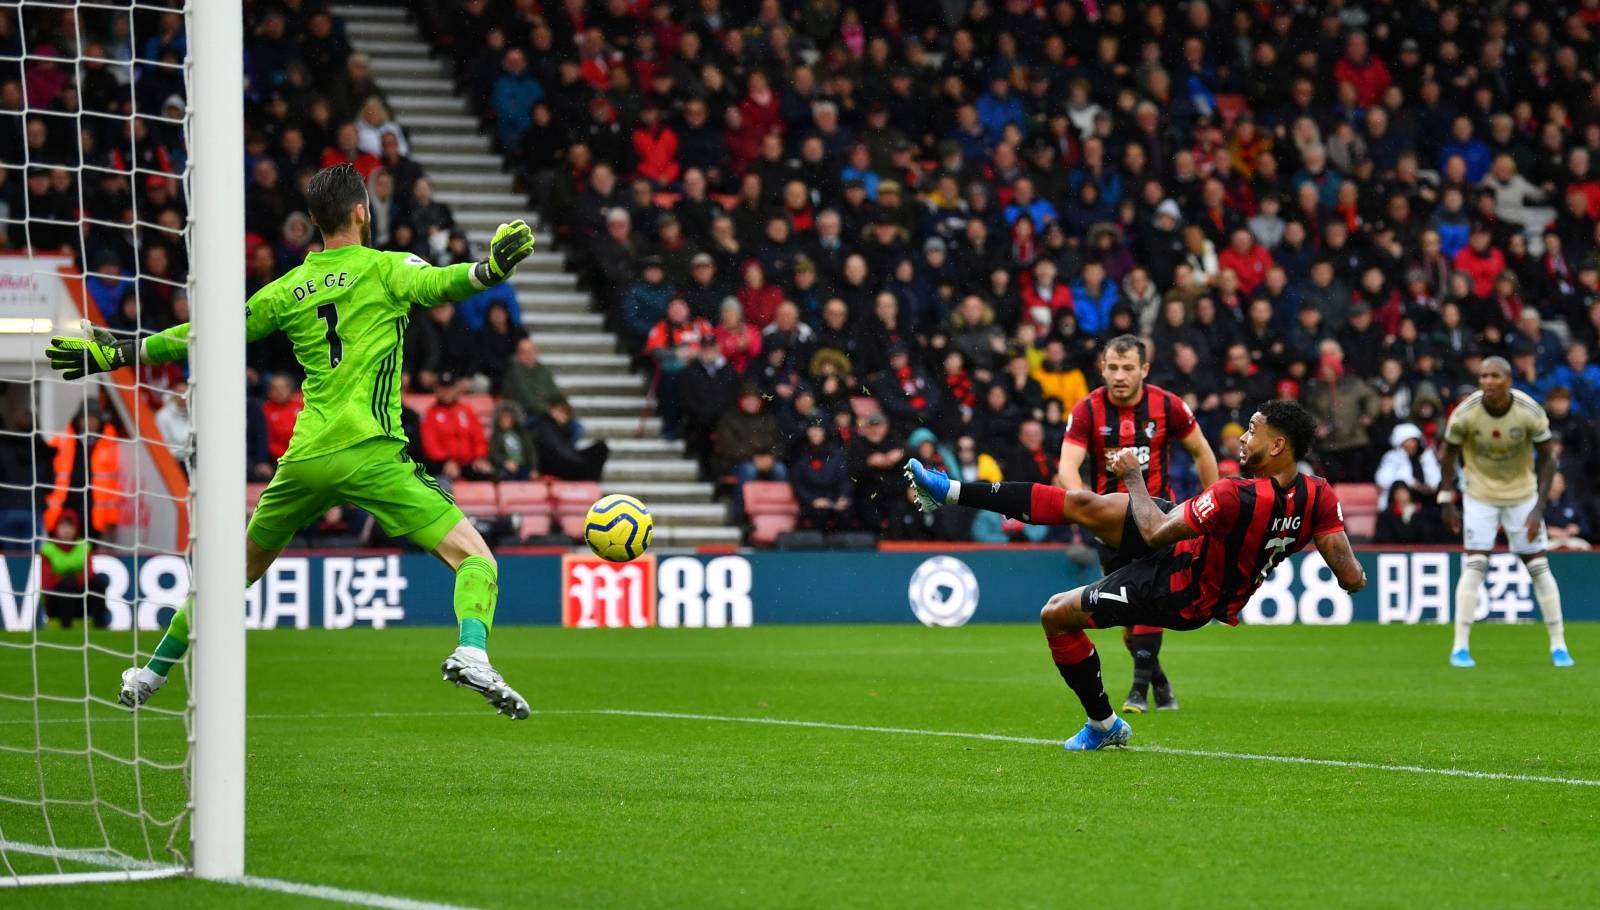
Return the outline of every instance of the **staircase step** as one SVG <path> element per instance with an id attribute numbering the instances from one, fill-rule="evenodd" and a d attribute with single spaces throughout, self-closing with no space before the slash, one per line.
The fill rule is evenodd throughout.
<path id="1" fill-rule="evenodd" d="M 548 352 L 541 351 L 540 360 L 557 372 L 557 379 L 559 384 L 563 370 L 607 371 L 613 374 L 626 374 L 629 367 L 629 359 L 627 355 L 616 353 L 586 353 Z"/>
<path id="2" fill-rule="evenodd" d="M 414 117 L 432 114 L 461 114 L 465 109 L 463 101 L 449 92 L 449 84 L 441 80 L 439 90 L 434 93 L 423 94 L 419 93 L 395 94 L 389 95 L 390 106 L 397 114 L 401 123 L 406 124 L 408 129 Z"/>
<path id="3" fill-rule="evenodd" d="M 421 95 L 429 95 L 437 93 L 454 94 L 453 85 L 449 78 L 442 75 L 413 76 L 405 75 L 396 75 L 382 80 L 381 84 L 385 92 L 410 93 Z"/>
<path id="4" fill-rule="evenodd" d="M 378 6 L 362 4 L 334 4 L 331 8 L 335 16 L 348 20 L 362 20 L 405 21 L 405 9 L 400 6 Z"/>
<path id="5" fill-rule="evenodd" d="M 452 206 L 457 225 L 466 232 L 469 242 L 482 242 L 486 244 L 492 240 L 493 231 L 502 223 L 518 218 L 526 220 L 533 210 L 527 206 L 526 199 L 520 195 L 504 194 L 509 198 L 517 199 L 515 204 L 489 205 L 482 203 L 470 203 L 464 206 Z"/>
<path id="6" fill-rule="evenodd" d="M 549 332 L 530 332 L 531 337 L 543 351 L 577 353 L 582 352 L 605 353 L 615 353 L 617 344 L 616 336 L 608 332 L 561 333 Z"/>
<path id="7" fill-rule="evenodd" d="M 599 417 L 589 418 L 579 413 L 578 418 L 581 422 L 587 438 L 596 439 L 631 438 L 660 438 L 660 419 L 656 417 L 648 417 L 642 421 L 635 417 Z M 541 356 L 543 360 L 548 363 L 553 359 L 549 356 Z"/>
<path id="8" fill-rule="evenodd" d="M 642 394 L 626 395 L 622 394 L 578 395 L 568 394 L 577 413 L 596 416 L 609 415 L 627 416 L 638 415 L 646 411 L 646 400 Z"/>
<path id="9" fill-rule="evenodd" d="M 442 77 L 445 71 L 443 63 L 423 56 L 400 56 L 394 57 L 374 56 L 371 62 L 370 71 L 374 78 L 378 79 L 381 85 L 387 85 L 389 76 L 408 77 Z"/>
<path id="10" fill-rule="evenodd" d="M 680 527 L 684 526 L 723 525 L 728 521 L 727 509 L 724 505 L 717 503 L 688 503 L 664 502 L 651 504 L 646 496 L 645 498 L 658 529 L 662 527 Z"/>
<path id="11" fill-rule="evenodd" d="M 411 144 L 415 149 L 445 152 L 468 152 L 489 154 L 491 149 L 487 138 L 473 130 L 469 135 L 449 131 L 437 132 L 423 132 L 410 136 Z"/>
<path id="12" fill-rule="evenodd" d="M 565 255 L 560 253 L 542 252 L 538 247 L 538 235 L 536 235 L 536 249 L 519 266 L 516 275 L 534 272 L 555 272 L 564 274 L 565 262 Z M 486 231 L 478 235 L 468 233 L 468 239 L 473 249 L 483 251 L 488 249 L 492 235 Z M 460 222 L 460 215 L 456 215 L 457 221 Z"/>
<path id="13" fill-rule="evenodd" d="M 653 544 L 654 548 L 670 548 L 712 546 L 738 546 L 742 541 L 741 529 L 725 526 L 694 526 L 662 527 L 658 525 L 654 531 Z"/>
<path id="14" fill-rule="evenodd" d="M 463 112 L 463 108 L 459 106 L 451 113 L 423 113 L 402 117 L 401 121 L 405 126 L 409 135 L 418 136 L 442 134 L 450 138 L 460 138 L 463 134 L 477 135 L 480 129 L 478 119 Z"/>
<path id="15" fill-rule="evenodd" d="M 511 174 L 476 171 L 451 172 L 447 171 L 431 171 L 428 176 L 436 190 L 446 192 L 475 192 L 490 191 L 500 193 L 512 193 L 513 181 Z M 519 196 L 519 207 L 525 205 L 525 197 Z"/>
<path id="16" fill-rule="evenodd" d="M 630 483 L 640 486 L 656 485 L 661 488 L 654 493 L 688 496 L 693 496 L 695 501 L 705 502 L 712 498 L 713 492 L 710 484 L 698 482 L 698 464 L 687 459 L 655 460 L 623 459 L 613 457 L 605 464 L 604 481 L 619 483 Z M 641 489 L 638 495 L 647 495 L 647 491 Z"/>
<path id="17" fill-rule="evenodd" d="M 413 158 L 428 171 L 449 171 L 458 172 L 470 170 L 480 171 L 486 170 L 501 174 L 504 170 L 504 163 L 499 157 L 486 151 L 441 150 L 415 149 Z M 386 86 L 390 80 L 383 80 Z"/>
<path id="18" fill-rule="evenodd" d="M 427 59 L 431 49 L 419 40 L 414 29 L 410 36 L 363 37 L 355 42 L 356 47 L 373 57 L 375 62 L 380 57 L 395 59 Z"/>
<path id="19" fill-rule="evenodd" d="M 603 316 L 598 313 L 579 311 L 553 311 L 536 309 L 522 313 L 522 325 L 529 330 L 553 333 L 565 331 L 589 332 L 602 330 Z"/>
<path id="20" fill-rule="evenodd" d="M 527 196 L 509 192 L 475 191 L 440 191 L 435 194 L 436 198 L 458 210 L 469 207 L 494 208 L 496 211 L 482 213 L 489 216 L 503 218 L 506 211 L 520 212 L 527 208 Z"/>
<path id="21" fill-rule="evenodd" d="M 556 294 L 565 297 L 583 299 L 545 300 L 537 305 L 558 308 L 582 309 L 587 307 L 589 295 L 576 291 L 577 276 L 567 272 L 545 272 L 531 271 L 524 274 L 519 271 L 515 276 L 524 280 L 513 280 L 513 287 L 522 298 Z"/>
<path id="22" fill-rule="evenodd" d="M 575 396 L 603 394 L 641 394 L 644 387 L 643 380 L 640 376 L 628 373 L 614 374 L 596 374 L 588 375 L 567 373 L 559 378 L 559 384 L 564 394 Z M 657 452 L 641 451 L 644 455 L 658 454 L 664 456 L 681 456 L 682 450 L 681 446 L 675 449 L 662 449 Z"/>
<path id="23" fill-rule="evenodd" d="M 659 438 L 620 438 L 609 443 L 612 456 L 624 456 L 628 458 L 638 458 L 649 455 L 684 457 L 686 448 L 681 440 L 670 440 Z"/>
<path id="24" fill-rule="evenodd" d="M 368 40 L 416 39 L 419 33 L 418 28 L 413 24 L 404 20 L 357 20 L 346 22 L 346 33 L 358 49 L 363 49 Z"/>

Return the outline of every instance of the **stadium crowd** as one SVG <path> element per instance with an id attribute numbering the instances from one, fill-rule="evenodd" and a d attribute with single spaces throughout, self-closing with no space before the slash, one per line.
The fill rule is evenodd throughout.
<path id="1" fill-rule="evenodd" d="M 1562 489 L 1548 512 L 1556 536 L 1587 537 L 1596 515 L 1600 367 L 1591 362 L 1600 322 L 1600 91 L 1595 68 L 1600 1 L 1486 4 L 1433 0 L 1302 4 L 1048 0 L 845 4 L 835 0 L 566 1 L 414 0 L 409 5 L 608 316 L 651 379 L 666 434 L 684 438 L 711 479 L 787 479 L 810 527 L 863 529 L 889 537 L 1017 537 L 1038 529 L 931 523 L 909 509 L 897 466 L 910 453 L 969 479 L 1053 478 L 1067 411 L 1095 385 L 1098 348 L 1118 333 L 1148 338 L 1152 380 L 1186 398 L 1227 469 L 1254 404 L 1276 395 L 1302 399 L 1322 421 L 1315 468 L 1334 480 L 1382 486 L 1381 539 L 1436 541 L 1434 444 L 1485 355 L 1507 356 L 1519 387 L 1544 403 L 1561 438 Z M 182 22 L 170 14 L 0 10 L 0 242 L 79 255 L 105 321 L 127 330 L 158 329 L 188 314 L 182 293 L 181 172 Z M 346 160 L 370 177 L 376 244 L 451 263 L 471 254 L 338 22 L 318 2 L 248 3 L 248 276 L 253 291 L 318 243 L 298 196 L 308 174 Z M 581 476 L 604 454 L 572 447 L 579 431 L 536 347 L 523 337 L 515 296 L 491 294 L 413 317 L 406 341 L 409 392 L 437 392 L 436 408 L 460 408 L 463 392 L 490 391 L 515 408 L 479 433 L 429 435 L 433 413 L 408 428 L 419 458 L 448 476 L 507 477 L 489 437 Z M 267 477 L 295 408 L 293 357 L 270 341 L 251 350 L 252 478 Z M 58 67 L 41 48 L 117 61 Z M 1192 493 L 1193 473 L 1175 452 L 1179 490 Z"/>
<path id="2" fill-rule="evenodd" d="M 1097 383 L 1097 350 L 1111 336 L 1132 332 L 1149 339 L 1151 379 L 1187 399 L 1227 468 L 1253 405 L 1274 395 L 1302 399 L 1322 421 L 1316 468 L 1335 481 L 1382 485 L 1381 538 L 1440 540 L 1432 509 L 1436 444 L 1451 407 L 1472 388 L 1483 356 L 1507 356 L 1519 387 L 1545 404 L 1561 437 L 1560 536 L 1589 535 L 1594 514 L 1600 370 L 1591 360 L 1600 327 L 1600 90 L 1594 66 L 1600 3 L 1355 2 L 1322 4 L 1012 0 L 937 4 L 798 2 L 491 3 L 414 3 L 539 207 L 568 241 L 613 325 L 653 374 L 667 432 L 685 437 L 713 478 L 788 478 L 810 526 L 862 527 L 891 536 L 1005 535 L 1007 530 L 930 527 L 906 505 L 897 462 L 913 453 L 968 478 L 1051 478 L 1068 410 Z"/>

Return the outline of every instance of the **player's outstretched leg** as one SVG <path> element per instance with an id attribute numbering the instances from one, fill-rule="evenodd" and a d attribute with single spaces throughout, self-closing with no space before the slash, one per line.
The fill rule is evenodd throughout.
<path id="1" fill-rule="evenodd" d="M 1100 658 L 1084 629 L 1090 625 L 1088 618 L 1078 607 L 1082 588 L 1051 597 L 1041 613 L 1041 620 L 1053 660 L 1061 677 L 1079 699 L 1088 717 L 1084 727 L 1062 745 L 1069 751 L 1091 751 L 1113 746 L 1126 746 L 1131 736 L 1131 727 L 1112 711 L 1103 683 Z"/>
<path id="2" fill-rule="evenodd" d="M 1470 634 L 1478 606 L 1478 594 L 1487 570 L 1489 554 L 1480 552 L 1468 552 L 1463 559 L 1463 569 L 1455 593 L 1455 635 L 1450 660 L 1452 667 L 1471 668 L 1476 666 L 1469 649 Z"/>
<path id="3" fill-rule="evenodd" d="M 915 492 L 920 510 L 929 513 L 945 505 L 959 505 L 997 513 L 1029 524 L 1040 525 L 1076 524 L 1113 547 L 1120 545 L 1128 507 L 1127 493 L 1100 495 L 1082 491 L 1071 492 L 1049 485 L 1023 482 L 963 483 L 950 478 L 944 472 L 928 468 L 913 457 L 906 462 L 903 472 Z"/>
<path id="4" fill-rule="evenodd" d="M 1574 663 L 1564 639 L 1564 628 L 1560 592 L 1545 553 L 1540 553 L 1527 560 L 1527 568 L 1531 577 L 1536 600 L 1547 629 L 1552 662 L 1555 667 L 1572 667 Z"/>
<path id="5" fill-rule="evenodd" d="M 526 720 L 531 714 L 528 702 L 508 684 L 489 662 L 487 644 L 497 601 L 497 566 L 481 536 L 467 520 L 462 519 L 434 551 L 455 569 L 454 610 L 459 623 L 458 647 L 442 662 L 441 670 L 444 680 L 479 693 L 498 712 L 519 720 Z"/>

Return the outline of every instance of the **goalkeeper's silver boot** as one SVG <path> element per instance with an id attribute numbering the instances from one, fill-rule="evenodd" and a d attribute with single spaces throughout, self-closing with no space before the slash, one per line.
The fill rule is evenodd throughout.
<path id="1" fill-rule="evenodd" d="M 443 680 L 479 693 L 499 712 L 519 721 L 527 719 L 531 712 L 528 702 L 505 682 L 502 676 L 484 659 L 477 656 L 476 649 L 458 648 L 442 663 Z"/>
<path id="2" fill-rule="evenodd" d="M 122 672 L 121 684 L 118 696 L 118 702 L 128 708 L 136 708 L 145 704 L 166 683 L 166 677 L 160 676 L 144 667 L 131 667 Z"/>

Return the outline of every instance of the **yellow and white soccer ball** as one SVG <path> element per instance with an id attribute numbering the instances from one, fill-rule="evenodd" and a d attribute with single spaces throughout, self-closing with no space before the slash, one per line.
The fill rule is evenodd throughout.
<path id="1" fill-rule="evenodd" d="M 612 562 L 627 562 L 644 554 L 650 546 L 653 532 L 653 519 L 645 505 L 637 498 L 621 494 L 610 494 L 596 501 L 587 512 L 584 533 L 584 539 L 592 551 L 602 559 Z"/>

